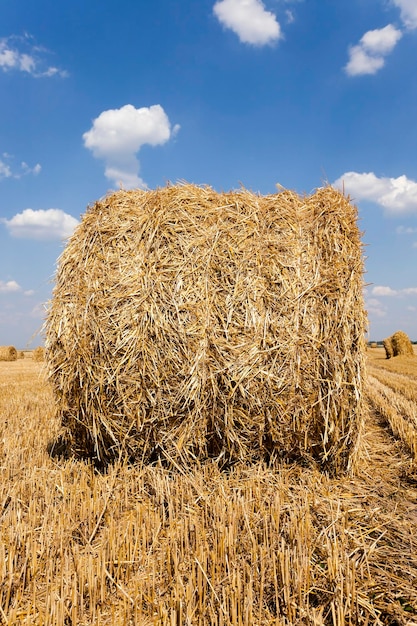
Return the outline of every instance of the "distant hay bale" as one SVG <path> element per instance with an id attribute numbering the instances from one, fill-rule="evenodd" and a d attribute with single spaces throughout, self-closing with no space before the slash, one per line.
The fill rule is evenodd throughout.
<path id="1" fill-rule="evenodd" d="M 348 467 L 362 421 L 366 315 L 363 306 L 363 255 L 356 210 L 343 195 L 328 186 L 305 198 L 289 191 L 263 197 L 244 190 L 218 194 L 210 188 L 182 185 L 147 191 L 119 191 L 90 206 L 59 260 L 53 297 L 46 323 L 47 361 L 58 413 L 76 455 L 89 457 L 104 465 L 119 457 L 148 461 L 161 456 L 174 465 L 212 457 L 225 461 L 283 458 L 317 462 L 322 468 L 335 473 Z"/>
<path id="2" fill-rule="evenodd" d="M 0 346 L 0 361 L 13 361 L 17 360 L 18 356 L 16 348 L 13 346 Z"/>
<path id="3" fill-rule="evenodd" d="M 25 354 L 24 351 L 19 351 L 18 354 L 18 359 L 23 359 L 25 358 Z"/>
<path id="4" fill-rule="evenodd" d="M 378 347 L 377 342 L 370 342 L 369 347 L 373 349 Z"/>
<path id="5" fill-rule="evenodd" d="M 383 341 L 384 346 L 386 351 L 386 358 L 388 359 L 393 357 L 402 355 L 405 356 L 414 356 L 414 352 L 413 347 L 411 341 L 406 333 L 402 331 L 397 331 L 391 336 Z"/>
<path id="6" fill-rule="evenodd" d="M 386 354 L 386 358 L 389 359 L 393 357 L 394 355 L 393 347 L 392 342 L 392 336 L 387 338 L 383 340 L 383 345 L 385 349 Z"/>
<path id="7" fill-rule="evenodd" d="M 39 346 L 33 350 L 32 355 L 32 360 L 38 362 L 43 362 L 45 358 L 45 350 L 43 347 Z"/>

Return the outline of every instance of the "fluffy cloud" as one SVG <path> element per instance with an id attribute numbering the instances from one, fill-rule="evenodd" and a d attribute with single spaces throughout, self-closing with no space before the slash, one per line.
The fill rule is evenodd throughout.
<path id="1" fill-rule="evenodd" d="M 376 296 L 391 297 L 396 296 L 398 295 L 398 291 L 391 288 L 392 287 L 386 286 L 374 286 L 372 290 L 372 294 Z"/>
<path id="2" fill-rule="evenodd" d="M 220 0 L 214 4 L 213 10 L 215 15 L 223 26 L 232 30 L 239 38 L 241 42 L 257 46 L 261 46 L 274 43 L 282 37 L 280 25 L 277 20 L 274 14 L 266 10 L 262 0 Z"/>
<path id="3" fill-rule="evenodd" d="M 68 73 L 54 66 L 48 66 L 45 59 L 47 51 L 44 49 L 34 45 L 31 36 L 27 35 L 23 37 L 12 36 L 0 39 L 0 68 L 4 71 L 20 71 L 37 78 L 44 77 L 49 77 L 57 75 L 63 77 L 67 77 Z"/>
<path id="4" fill-rule="evenodd" d="M 133 105 L 128 104 L 118 109 L 107 110 L 101 113 L 93 122 L 92 128 L 83 135 L 84 144 L 86 148 L 90 149 L 95 157 L 105 161 L 105 174 L 108 179 L 127 188 L 139 187 L 146 188 L 146 184 L 138 175 L 140 165 L 136 155 L 142 146 L 146 144 L 153 146 L 165 144 L 179 129 L 178 124 L 172 128 L 169 120 L 163 108 L 159 105 L 136 109 Z"/>
<path id="5" fill-rule="evenodd" d="M 75 218 L 59 209 L 35 210 L 29 208 L 17 214 L 9 220 L 5 219 L 1 220 L 5 225 L 12 237 L 25 239 L 46 240 L 58 240 L 67 238 L 72 234 L 78 222 Z"/>
<path id="6" fill-rule="evenodd" d="M 388 54 L 392 51 L 396 44 L 402 36 L 402 33 L 391 24 L 390 24 L 383 28 L 369 31 L 360 39 L 360 44 L 369 54 L 378 55 L 384 55 Z"/>
<path id="7" fill-rule="evenodd" d="M 417 29 L 417 5 L 416 0 L 393 0 L 393 4 L 399 8 L 400 12 L 401 18 L 406 28 L 413 29 Z"/>
<path id="8" fill-rule="evenodd" d="M 344 174 L 335 181 L 333 185 L 351 195 L 354 200 L 368 200 L 376 203 L 388 211 L 395 214 L 417 212 L 417 182 L 409 179 L 404 175 L 394 178 L 383 177 L 379 178 L 372 172 L 368 173 L 359 173 L 351 171 Z"/>
<path id="9" fill-rule="evenodd" d="M 372 290 L 372 295 L 386 297 L 392 297 L 413 296 L 417 296 L 417 287 L 413 287 L 405 288 L 397 290 L 392 288 L 388 286 L 374 286 Z"/>
<path id="10" fill-rule="evenodd" d="M 20 291 L 21 289 L 20 285 L 15 281 L 9 281 L 5 282 L 0 280 L 0 294 L 3 293 L 10 293 Z"/>
<path id="11" fill-rule="evenodd" d="M 381 29 L 371 30 L 365 33 L 358 44 L 349 48 L 349 60 L 345 68 L 346 73 L 351 76 L 370 74 L 374 74 L 384 66 L 385 62 L 385 58 L 393 49 L 402 36 L 402 32 L 394 27 L 392 23 Z"/>

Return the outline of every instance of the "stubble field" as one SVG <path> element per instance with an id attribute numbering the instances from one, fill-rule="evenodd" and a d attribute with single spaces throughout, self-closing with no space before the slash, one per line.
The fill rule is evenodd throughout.
<path id="1" fill-rule="evenodd" d="M 399 357 L 386 361 L 382 349 L 369 349 L 368 354 L 368 413 L 354 473 L 330 479 L 316 469 L 284 464 L 278 468 L 238 465 L 223 473 L 214 462 L 174 472 L 157 465 L 140 467 L 116 464 L 103 475 L 90 465 L 79 461 L 51 458 L 47 449 L 58 433 L 51 392 L 45 379 L 44 365 L 27 358 L 12 362 L 0 362 L 0 623 L 61 626 L 106 625 L 233 626 L 355 624 L 417 625 L 417 358 Z"/>

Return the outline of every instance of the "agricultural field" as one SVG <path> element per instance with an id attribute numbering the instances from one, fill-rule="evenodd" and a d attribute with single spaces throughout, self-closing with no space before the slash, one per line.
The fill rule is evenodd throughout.
<path id="1" fill-rule="evenodd" d="M 28 355 L 14 362 L 0 362 L 0 623 L 8 625 L 99 626 L 115 625 L 220 626 L 312 625 L 417 625 L 417 357 L 398 357 L 386 361 L 383 349 L 367 349 L 368 370 L 367 393 L 369 406 L 354 469 L 350 474 L 330 478 L 313 467 L 290 464 L 273 468 L 237 464 L 225 473 L 213 461 L 172 472 L 160 465 L 134 466 L 117 463 L 101 474 L 86 462 L 50 457 L 47 447 L 59 433 L 51 390 L 46 380 L 44 363 L 35 361 Z"/>

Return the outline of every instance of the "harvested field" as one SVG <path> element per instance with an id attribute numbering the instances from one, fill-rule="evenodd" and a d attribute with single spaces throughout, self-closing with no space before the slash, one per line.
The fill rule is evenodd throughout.
<path id="1" fill-rule="evenodd" d="M 372 353 L 369 358 L 368 369 L 368 387 L 367 392 L 372 406 L 391 429 L 394 435 L 403 441 L 415 459 L 417 455 L 417 360 L 415 355 L 401 355 L 387 361 L 381 359 L 380 354 Z"/>
<path id="2" fill-rule="evenodd" d="M 414 356 L 404 355 L 387 360 L 385 357 L 385 351 L 381 348 L 367 351 L 368 363 L 367 367 L 369 371 L 384 370 L 387 372 L 402 374 L 412 381 L 417 379 L 417 346 L 413 346 Z"/>
<path id="3" fill-rule="evenodd" d="M 417 621 L 417 469 L 410 442 L 417 371 L 408 367 L 416 361 L 403 356 L 386 362 L 383 348 L 368 351 L 369 372 L 380 384 L 370 401 L 374 408 L 369 412 L 355 469 L 351 474 L 332 478 L 313 468 L 283 462 L 275 471 L 262 464 L 239 463 L 225 473 L 217 462 L 211 460 L 172 472 L 159 463 L 130 466 L 117 462 L 105 473 L 98 473 L 92 465 L 77 460 L 52 458 L 47 453 L 48 442 L 55 439 L 61 427 L 54 412 L 52 389 L 45 379 L 44 366 L 27 358 L 12 364 L 0 363 L 0 623 L 13 625 L 74 626 L 144 625 L 165 626 L 281 626 L 414 625 Z M 395 412 L 410 425 L 406 435 L 382 408 L 390 389 L 395 395 Z"/>

